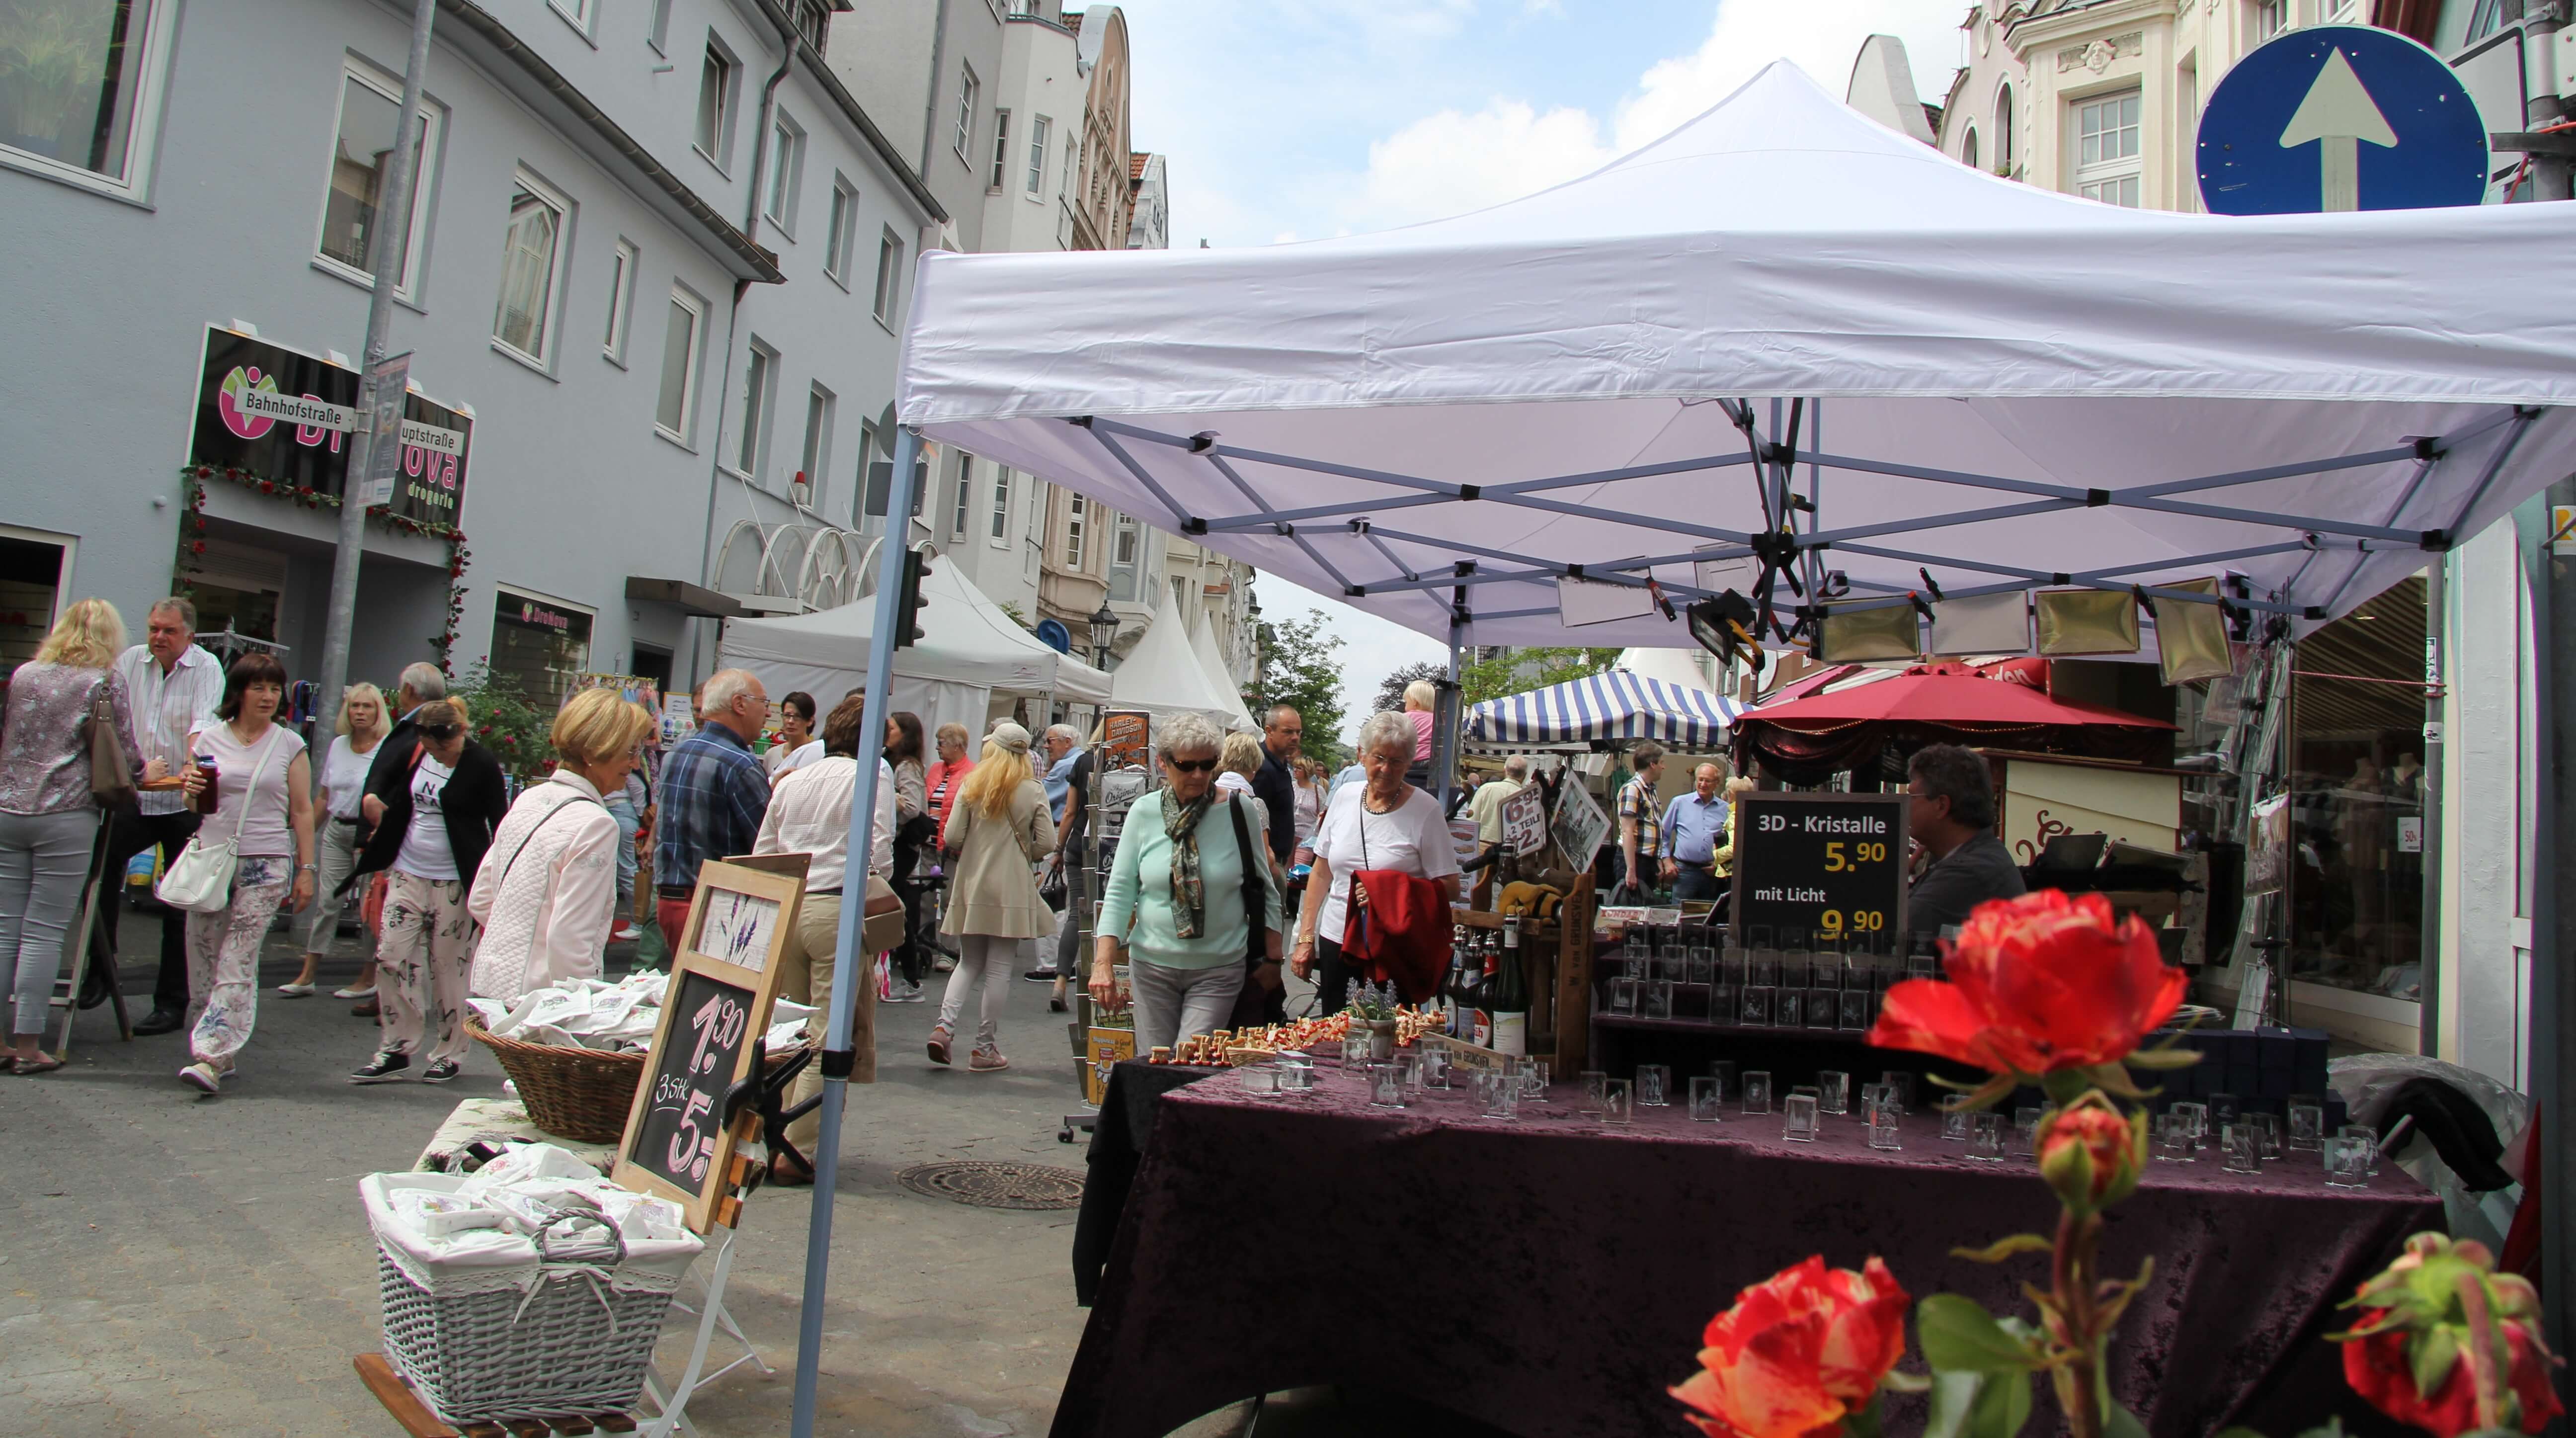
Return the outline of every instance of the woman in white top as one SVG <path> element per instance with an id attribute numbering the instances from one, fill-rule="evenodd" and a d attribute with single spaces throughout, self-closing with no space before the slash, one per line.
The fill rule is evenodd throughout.
<path id="1" fill-rule="evenodd" d="M 485 853 L 466 900 L 467 915 L 483 929 L 470 969 L 471 994 L 509 1004 L 531 991 L 568 979 L 600 977 L 604 948 L 615 920 L 616 854 L 621 829 L 603 802 L 603 793 L 621 792 L 655 720 L 651 713 L 608 688 L 577 693 L 559 712 L 549 735 L 558 763 L 546 782 L 530 785 L 514 802 Z"/>
<path id="2" fill-rule="evenodd" d="M 179 1072 L 180 1079 L 207 1094 L 216 1094 L 254 1029 L 259 946 L 281 904 L 294 912 L 311 902 L 317 888 L 310 766 L 301 737 L 274 721 L 288 681 L 276 658 L 255 652 L 232 663 L 213 726 L 199 733 L 195 758 L 185 777 L 186 791 L 204 818 L 191 845 L 232 844 L 236 865 L 228 905 L 217 912 L 189 912 L 185 919 L 191 1062 Z"/>
<path id="3" fill-rule="evenodd" d="M 793 691 L 780 700 L 782 717 L 781 736 L 761 757 L 773 786 L 780 776 L 823 757 L 826 750 L 814 731 L 818 703 L 809 692 Z"/>
<path id="4" fill-rule="evenodd" d="M 803 970 L 791 966 L 782 978 L 781 995 L 814 1005 L 820 1011 L 809 1023 L 808 1035 L 820 1036 L 840 980 L 839 941 L 846 887 L 858 887 L 865 903 L 866 882 L 851 883 L 848 874 L 848 833 L 859 773 L 855 753 L 865 728 L 864 698 L 845 697 L 824 721 L 824 758 L 800 768 L 774 788 L 753 851 L 757 855 L 799 853 L 810 856 L 797 926 Z M 853 964 L 852 1083 L 875 1081 L 874 1008 L 878 998 L 872 966 Z M 879 759 L 869 849 L 869 871 L 880 878 L 891 875 L 896 819 L 896 780 L 891 766 Z M 819 1109 L 789 1124 L 784 1137 L 797 1152 L 811 1154 L 820 1129 Z M 812 1170 L 782 1150 L 772 1159 L 771 1182 L 792 1185 L 811 1183 Z M 792 1084 L 786 1103 L 790 1108 L 821 1092 L 822 1074 L 810 1063 Z"/>
<path id="5" fill-rule="evenodd" d="M 314 903 L 309 911 L 302 971 L 294 981 L 279 986 L 277 992 L 288 999 L 309 996 L 315 991 L 318 966 L 333 942 L 345 897 L 336 891 L 356 864 L 360 806 L 374 752 L 391 728 L 384 698 L 377 686 L 363 682 L 348 687 L 316 788 L 319 879 Z M 373 994 L 375 966 L 371 955 L 358 977 L 341 996 L 357 998 Z"/>
<path id="6" fill-rule="evenodd" d="M 1395 870 L 1440 883 L 1453 904 L 1458 897 L 1460 867 L 1437 800 L 1404 780 L 1415 751 L 1414 727 L 1402 714 L 1389 711 L 1373 715 L 1360 729 L 1357 747 L 1366 779 L 1329 803 L 1313 842 L 1314 854 L 1292 966 L 1297 976 L 1314 978 L 1324 1014 L 1336 1013 L 1345 1005 L 1347 984 L 1356 976 L 1343 962 L 1340 942 L 1346 928 L 1352 874 L 1364 870 Z"/>

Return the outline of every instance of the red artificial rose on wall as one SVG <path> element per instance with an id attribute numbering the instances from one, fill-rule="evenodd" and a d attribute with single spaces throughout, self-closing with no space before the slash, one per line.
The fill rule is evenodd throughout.
<path id="1" fill-rule="evenodd" d="M 2048 890 L 1979 905 L 1947 950 L 1948 981 L 1909 979 L 1892 986 L 1868 1041 L 1873 1045 L 1931 1053 L 1995 1071 L 2037 1075 L 2116 1062 L 2135 1050 L 2144 1036 L 2169 1018 L 2187 991 L 2187 974 L 2164 963 L 2154 933 L 2134 917 L 2115 923 L 2109 903 L 2099 894 L 2068 895 Z"/>
<path id="2" fill-rule="evenodd" d="M 1705 1332 L 1700 1371 L 1670 1393 L 1696 1411 L 1685 1416 L 1711 1438 L 1796 1438 L 1837 1429 L 1846 1414 L 1867 1405 L 1904 1349 L 1903 1317 L 1910 1299 L 1878 1257 L 1870 1258 L 1862 1271 L 1827 1270 L 1820 1255 L 1743 1290 L 1733 1307 L 1713 1318 Z"/>

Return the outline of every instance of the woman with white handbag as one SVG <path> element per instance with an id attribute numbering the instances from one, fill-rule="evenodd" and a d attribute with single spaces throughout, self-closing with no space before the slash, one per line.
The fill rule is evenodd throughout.
<path id="1" fill-rule="evenodd" d="M 251 1035 L 256 1015 L 258 958 L 261 943 L 280 905 L 297 912 L 314 899 L 317 872 L 309 761 L 302 738 L 276 721 L 288 678 L 273 656 L 253 652 L 231 664 L 216 715 L 222 721 L 200 734 L 194 762 L 185 776 L 186 790 L 204 820 L 156 891 L 165 902 L 186 911 L 185 947 L 189 981 L 190 1064 L 179 1072 L 180 1080 L 208 1094 L 217 1093 Z"/>

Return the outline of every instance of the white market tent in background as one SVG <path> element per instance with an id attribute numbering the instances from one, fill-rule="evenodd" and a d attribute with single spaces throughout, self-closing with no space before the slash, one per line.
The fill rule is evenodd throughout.
<path id="1" fill-rule="evenodd" d="M 1651 612 L 1574 630 L 1560 620 L 1557 582 L 1570 574 L 1637 588 L 1651 575 L 1676 602 L 1725 587 L 1762 597 L 1765 573 L 1844 571 L 1856 596 L 1901 605 L 1927 574 L 1952 597 L 2059 584 L 2117 590 L 2237 571 L 2256 610 L 2312 624 L 2352 608 L 2576 464 L 2576 293 L 2554 273 L 2576 230 L 2576 208 L 2548 205 L 2238 218 L 2118 209 L 1986 176 L 1865 119 L 1781 61 L 1683 128 L 1579 181 L 1473 214 L 1386 233 L 1255 249 L 923 256 L 898 402 L 905 426 L 1055 482 L 1422 632 L 1459 644 L 1683 644 L 1683 627 Z"/>
<path id="2" fill-rule="evenodd" d="M 1135 647 L 1109 675 L 1109 703 L 1112 708 L 1146 710 L 1158 717 L 1182 713 L 1203 714 L 1227 728 L 1252 728 L 1240 695 L 1203 665 L 1179 611 L 1168 592 L 1159 586 L 1152 621 Z"/>
<path id="3" fill-rule="evenodd" d="M 1191 634 L 1192 653 L 1215 689 L 1225 696 L 1234 712 L 1258 722 L 1258 716 L 1252 715 L 1251 709 L 1215 643 L 1213 622 L 1204 617 Z"/>
<path id="4" fill-rule="evenodd" d="M 927 729 L 955 721 L 980 738 L 993 698 L 1056 698 L 1079 703 L 1102 703 L 1110 693 L 1110 676 L 1039 641 L 964 577 L 954 563 L 935 563 L 923 580 L 922 641 L 893 655 L 892 707 L 919 713 Z M 798 689 L 812 693 L 825 713 L 849 690 L 862 685 L 870 653 L 875 602 L 867 600 L 793 617 L 726 621 L 719 653 L 720 664 L 758 674 L 773 700 Z"/>

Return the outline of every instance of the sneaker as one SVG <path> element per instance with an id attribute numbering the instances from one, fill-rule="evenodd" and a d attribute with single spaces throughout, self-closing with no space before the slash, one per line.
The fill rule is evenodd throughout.
<path id="1" fill-rule="evenodd" d="M 950 1031 L 944 1027 L 936 1027 L 932 1032 L 928 1040 L 927 1047 L 928 1056 L 936 1063 L 944 1066 L 951 1063 L 951 1038 Z"/>
<path id="2" fill-rule="evenodd" d="M 1024 972 L 1022 977 L 1024 981 L 1053 984 L 1059 976 L 1059 970 L 1041 967 Z"/>
<path id="3" fill-rule="evenodd" d="M 316 984 L 291 982 L 278 985 L 276 991 L 281 996 L 289 998 L 298 998 L 310 996 L 316 991 Z"/>
<path id="4" fill-rule="evenodd" d="M 332 993 L 334 998 L 345 1000 L 354 1000 L 374 997 L 377 988 L 371 984 L 365 988 L 344 987 Z"/>
<path id="5" fill-rule="evenodd" d="M 1010 1062 L 997 1047 L 978 1047 L 971 1053 L 969 1067 L 971 1072 L 995 1072 L 1009 1069 Z"/>
<path id="6" fill-rule="evenodd" d="M 368 1063 L 352 1071 L 350 1075 L 353 1082 L 364 1084 L 398 1080 L 403 1077 L 410 1066 L 410 1057 L 402 1051 L 379 1051 Z"/>
<path id="7" fill-rule="evenodd" d="M 890 993 L 884 1001 L 890 1003 L 918 1003 L 926 1001 L 926 996 L 921 986 L 904 981 L 898 980 L 893 985 Z"/>
<path id="8" fill-rule="evenodd" d="M 954 971 L 957 961 L 955 957 L 946 955 L 941 955 L 934 960 L 934 971 L 940 973 L 949 973 Z"/>
<path id="9" fill-rule="evenodd" d="M 186 1066 L 177 1073 L 181 1081 L 211 1096 L 219 1092 L 223 1076 L 211 1064 L 200 1062 Z"/>
<path id="10" fill-rule="evenodd" d="M 431 1062 L 420 1075 L 420 1082 L 435 1084 L 444 1083 L 457 1078 L 461 1072 L 461 1063 L 454 1060 L 440 1060 Z"/>
<path id="11" fill-rule="evenodd" d="M 635 942 L 640 940 L 640 931 L 630 924 L 622 923 L 613 928 L 609 938 L 609 942 Z"/>

